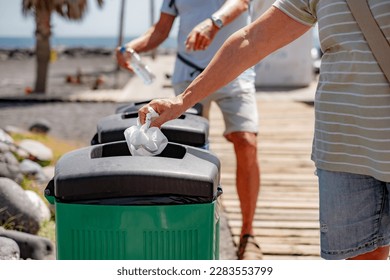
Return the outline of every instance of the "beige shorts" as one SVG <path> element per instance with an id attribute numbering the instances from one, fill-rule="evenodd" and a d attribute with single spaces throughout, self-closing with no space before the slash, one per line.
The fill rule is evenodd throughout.
<path id="1" fill-rule="evenodd" d="M 258 133 L 258 113 L 254 86 L 252 82 L 244 79 L 237 78 L 237 79 L 227 85 L 228 86 L 223 87 L 216 92 L 202 100 L 203 110 L 203 116 L 208 118 L 209 111 L 212 100 L 218 105 L 223 115 L 225 126 L 224 136 L 233 132 L 249 132 Z M 174 91 L 176 95 L 180 94 L 187 88 L 191 81 L 188 81 L 173 85 Z"/>

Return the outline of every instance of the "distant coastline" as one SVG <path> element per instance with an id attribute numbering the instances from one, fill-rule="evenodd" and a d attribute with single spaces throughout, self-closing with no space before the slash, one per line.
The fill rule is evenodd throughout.
<path id="1" fill-rule="evenodd" d="M 51 38 L 51 48 L 57 55 L 74 57 L 87 56 L 102 56 L 112 55 L 118 44 L 118 38 L 114 37 L 54 37 Z M 24 59 L 29 58 L 35 55 L 35 37 L 0 37 L 0 61 L 11 59 Z M 158 53 L 167 54 L 175 52 L 176 48 L 176 38 L 170 37 L 158 48 Z M 136 37 L 124 37 L 123 42 L 127 42 Z"/>
<path id="2" fill-rule="evenodd" d="M 118 43 L 118 38 L 113 36 L 111 37 L 59 37 L 53 36 L 51 39 L 51 45 L 53 49 L 74 48 L 101 48 L 112 49 L 116 47 Z M 31 37 L 0 37 L 0 49 L 33 49 L 35 46 L 35 39 L 32 35 Z M 176 38 L 170 37 L 161 45 L 161 48 L 166 49 L 172 49 L 176 48 Z M 123 39 L 124 42 L 127 42 L 136 37 L 133 36 L 128 36 Z"/>

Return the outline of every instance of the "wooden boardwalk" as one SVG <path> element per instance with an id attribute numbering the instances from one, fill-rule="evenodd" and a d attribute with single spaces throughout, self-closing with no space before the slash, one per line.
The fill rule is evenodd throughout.
<path id="1" fill-rule="evenodd" d="M 317 178 L 314 174 L 315 169 L 313 163 L 310 159 L 314 122 L 314 111 L 313 107 L 290 98 L 274 98 L 269 94 L 263 95 L 257 95 L 258 102 L 260 130 L 258 140 L 258 153 L 261 171 L 261 189 L 254 223 L 256 236 L 260 243 L 264 254 L 264 259 L 274 260 L 281 259 L 320 259 L 318 211 L 318 191 Z M 221 183 L 224 191 L 221 201 L 235 245 L 237 244 L 241 225 L 241 217 L 238 199 L 235 188 L 235 159 L 233 146 L 223 138 L 222 134 L 224 126 L 220 111 L 214 104 L 210 116 L 210 149 L 219 156 L 222 163 L 221 172 Z"/>

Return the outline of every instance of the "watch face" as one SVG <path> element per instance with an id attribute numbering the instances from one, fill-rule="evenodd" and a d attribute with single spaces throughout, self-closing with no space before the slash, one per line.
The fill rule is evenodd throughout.
<path id="1" fill-rule="evenodd" d="M 213 18 L 211 18 L 213 22 L 218 28 L 222 28 L 223 27 L 223 23 L 221 19 L 217 17 L 213 16 L 211 17 Z"/>

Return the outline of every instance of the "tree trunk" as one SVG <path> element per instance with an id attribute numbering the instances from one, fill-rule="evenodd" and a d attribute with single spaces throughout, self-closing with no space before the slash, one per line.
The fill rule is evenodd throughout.
<path id="1" fill-rule="evenodd" d="M 34 93 L 46 94 L 46 89 L 47 79 L 49 67 L 50 55 L 50 37 L 51 33 L 50 26 L 50 21 L 51 11 L 42 9 L 38 9 L 40 10 L 36 10 L 36 63 L 36 81 L 34 91 Z"/>

